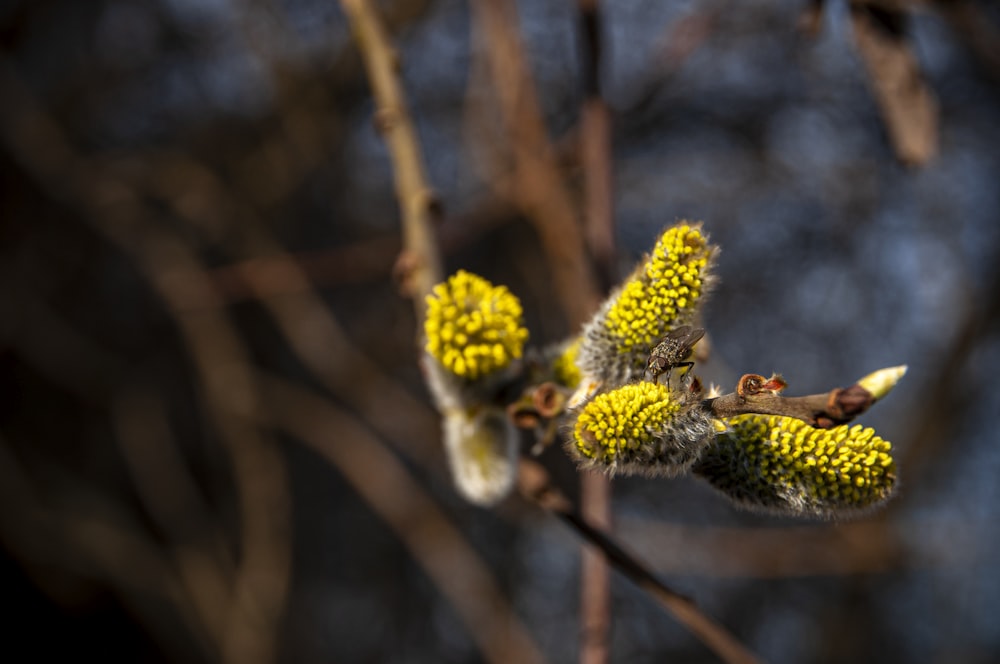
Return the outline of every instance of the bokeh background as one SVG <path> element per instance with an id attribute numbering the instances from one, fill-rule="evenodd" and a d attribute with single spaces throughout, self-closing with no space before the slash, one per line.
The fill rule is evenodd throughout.
<path id="1" fill-rule="evenodd" d="M 107 661 L 474 662 L 488 659 L 481 635 L 513 629 L 548 662 L 575 662 L 579 652 L 580 542 L 562 523 L 515 495 L 491 511 L 464 504 L 451 487 L 440 446 L 439 424 L 417 364 L 414 310 L 395 277 L 402 242 L 391 160 L 373 121 L 374 101 L 342 7 L 331 0 L 10 0 L 0 4 L 0 549 L 7 657 L 26 648 L 34 662 L 95 655 Z M 713 353 L 698 369 L 703 377 L 730 386 L 741 373 L 783 373 L 793 395 L 822 392 L 885 366 L 908 363 L 909 373 L 893 394 L 861 419 L 894 443 L 902 486 L 888 507 L 855 522 L 819 523 L 739 512 L 698 480 L 614 479 L 612 507 L 618 539 L 767 662 L 990 662 L 1000 660 L 1000 445 L 998 440 L 1000 333 L 1000 12 L 985 0 L 877 3 L 706 0 L 665 3 L 647 0 L 601 6 L 599 84 L 610 113 L 617 271 L 622 275 L 669 222 L 699 218 L 720 246 L 719 283 L 704 313 Z M 588 63 L 578 7 L 575 3 L 396 0 L 377 4 L 398 49 L 400 72 L 443 220 L 436 228 L 447 269 L 469 268 L 520 295 L 535 345 L 556 342 L 575 331 L 539 231 L 547 202 L 569 200 L 571 218 L 582 219 L 581 118 Z M 492 66 L 519 54 L 489 50 L 487 6 L 512 16 L 562 190 L 525 194 Z M 612 575 L 611 661 L 716 661 L 713 653 L 623 577 Z M 861 18 L 891 37 L 887 58 L 910 54 L 910 87 L 885 91 L 894 79 L 860 45 Z M 577 477 L 557 449 L 544 459 L 570 495 Z"/>

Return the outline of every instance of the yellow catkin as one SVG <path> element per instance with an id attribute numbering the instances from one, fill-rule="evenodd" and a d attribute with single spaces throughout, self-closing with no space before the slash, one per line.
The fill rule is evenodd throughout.
<path id="1" fill-rule="evenodd" d="M 626 456 L 644 446 L 651 445 L 658 434 L 680 408 L 667 387 L 659 384 L 644 382 L 636 384 L 629 384 L 610 392 L 599 394 L 586 404 L 577 418 L 574 428 L 574 442 L 577 450 L 583 457 L 610 464 L 619 456 Z"/>
<path id="2" fill-rule="evenodd" d="M 712 280 L 711 269 L 716 251 L 699 224 L 682 222 L 664 231 L 651 252 L 632 274 L 602 305 L 596 314 L 583 328 L 583 338 L 577 361 L 586 383 L 591 381 L 607 389 L 643 378 L 650 351 L 665 335 L 681 326 L 694 323 Z"/>
<path id="3" fill-rule="evenodd" d="M 748 414 L 727 419 L 728 430 L 720 433 L 693 470 L 738 502 L 748 506 L 787 512 L 832 516 L 873 506 L 891 496 L 895 481 L 895 465 L 891 453 L 891 444 L 875 434 L 874 430 L 857 425 L 817 429 L 795 418 Z"/>
<path id="4" fill-rule="evenodd" d="M 618 353 L 628 353 L 637 347 L 647 351 L 660 338 L 680 323 L 688 320 L 693 314 L 703 293 L 705 272 L 711 258 L 711 247 L 698 226 L 684 223 L 669 229 L 662 234 L 648 259 L 620 289 L 617 299 L 608 311 L 604 322 L 606 330 L 618 340 L 617 349 Z"/>
<path id="5" fill-rule="evenodd" d="M 447 371 L 464 379 L 475 380 L 505 367 L 513 360 L 521 357 L 529 333 L 522 323 L 522 308 L 518 299 L 505 286 L 496 286 L 479 276 L 460 270 L 445 282 L 436 286 L 426 300 L 427 307 L 425 323 L 426 349 Z"/>

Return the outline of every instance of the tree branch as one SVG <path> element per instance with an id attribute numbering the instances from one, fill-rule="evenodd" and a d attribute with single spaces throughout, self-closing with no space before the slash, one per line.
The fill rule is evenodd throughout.
<path id="1" fill-rule="evenodd" d="M 591 259 L 591 264 L 602 294 L 608 292 L 617 280 L 615 257 L 612 181 L 611 128 L 610 111 L 601 94 L 602 32 L 599 0 L 578 0 L 577 5 L 580 36 L 581 74 L 584 99 L 581 111 L 579 137 L 583 174 L 583 193 L 584 235 Z M 594 545 L 585 545 L 582 553 L 581 578 L 581 637 L 580 664 L 604 664 L 610 660 L 611 602 L 610 573 L 606 556 Z M 611 486 L 609 478 L 605 474 L 584 470 L 580 476 L 580 501 L 582 514 L 601 531 L 610 532 L 612 527 Z"/>
<path id="2" fill-rule="evenodd" d="M 419 143 L 398 75 L 399 62 L 380 19 L 366 0 L 341 0 L 341 4 L 348 17 L 363 58 L 376 102 L 375 121 L 376 127 L 384 137 L 391 154 L 396 192 L 401 212 L 404 248 L 397 266 L 397 274 L 406 293 L 412 297 L 418 320 L 423 320 L 424 297 L 444 277 L 435 236 L 434 226 L 441 216 L 439 201 L 429 185 Z"/>
<path id="3" fill-rule="evenodd" d="M 938 152 L 938 104 L 933 91 L 927 83 L 905 34 L 905 28 L 908 17 L 905 9 L 882 2 L 867 0 L 855 0 L 850 3 L 851 15 L 850 20 L 857 48 L 868 74 L 875 99 L 878 105 L 897 158 L 906 165 L 922 166 Z"/>
<path id="4" fill-rule="evenodd" d="M 573 506 L 570 500 L 552 484 L 549 475 L 540 464 L 522 458 L 519 476 L 520 493 L 529 500 L 557 516 L 580 536 L 601 550 L 612 566 L 631 580 L 684 625 L 721 659 L 732 664 L 752 664 L 759 660 L 730 633 L 702 612 L 691 599 L 671 589 L 656 577 L 646 566 L 627 551 L 611 537 L 585 519 Z"/>
<path id="5" fill-rule="evenodd" d="M 905 373 L 907 367 L 899 366 L 874 372 L 847 388 L 835 388 L 826 393 L 797 397 L 782 397 L 779 393 L 787 385 L 778 375 L 767 379 L 757 374 L 746 374 L 740 379 L 735 392 L 703 401 L 703 407 L 710 411 L 713 417 L 721 419 L 742 414 L 755 414 L 778 415 L 800 419 L 817 428 L 829 428 L 849 422 L 864 412 L 885 395 Z"/>

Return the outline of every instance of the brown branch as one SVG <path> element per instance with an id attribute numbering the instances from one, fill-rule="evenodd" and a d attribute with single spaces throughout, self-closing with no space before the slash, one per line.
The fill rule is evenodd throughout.
<path id="1" fill-rule="evenodd" d="M 383 279 L 403 247 L 398 234 L 367 238 L 340 247 L 274 255 L 277 249 L 212 270 L 213 282 L 228 303 L 255 298 L 297 294 L 319 287 L 339 286 L 369 282 Z M 489 197 L 462 214 L 443 221 L 438 232 L 441 251 L 446 254 L 456 251 L 473 242 L 482 233 L 510 221 L 515 214 L 510 206 Z M 285 269 L 289 260 L 297 265 L 305 279 L 290 276 Z M 168 203 L 179 200 L 181 190 L 167 194 Z M 238 232 L 246 223 L 248 212 L 241 216 L 243 224 L 232 224 Z M 190 216 L 180 205 L 175 212 L 185 217 Z M 187 192 L 200 183 L 185 183 Z M 230 194 L 211 193 L 231 199 Z M 256 288 L 249 288 L 250 283 L 261 284 Z M 159 181 L 155 176 L 150 184 Z M 213 188 L 220 183 L 212 182 Z"/>
<path id="2" fill-rule="evenodd" d="M 400 258 L 400 276 L 406 292 L 412 296 L 418 321 L 423 319 L 424 298 L 442 278 L 441 262 L 433 228 L 440 215 L 440 205 L 428 182 L 419 143 L 398 75 L 399 62 L 384 27 L 376 13 L 366 0 L 341 0 L 341 4 L 348 17 L 363 58 L 376 102 L 375 124 L 386 140 L 391 155 L 397 196 L 400 208 L 405 251 Z"/>
<path id="3" fill-rule="evenodd" d="M 731 634 L 696 607 L 692 600 L 666 586 L 648 568 L 613 539 L 585 519 L 572 505 L 571 501 L 554 486 L 544 468 L 537 463 L 526 459 L 521 461 L 519 477 L 519 487 L 522 495 L 546 510 L 552 512 L 584 539 L 600 549 L 614 567 L 647 593 L 686 627 L 717 655 L 726 662 L 748 664 L 758 661 L 756 657 Z"/>
<path id="4" fill-rule="evenodd" d="M 851 23 L 858 51 L 865 66 L 890 139 L 898 159 L 905 164 L 921 166 L 935 155 L 938 149 L 938 106 L 935 95 L 925 80 L 917 60 L 906 38 L 905 31 L 907 16 L 904 9 L 889 6 L 883 2 L 864 0 L 852 0 L 851 5 Z"/>
<path id="5" fill-rule="evenodd" d="M 601 292 L 608 292 L 617 280 L 613 215 L 611 137 L 610 110 L 601 95 L 602 29 L 598 0 L 578 0 L 577 5 L 581 38 L 582 68 L 581 75 L 585 96 L 581 112 L 579 137 L 583 171 L 584 235 Z M 581 569 L 581 637 L 580 660 L 581 664 L 603 664 L 610 660 L 611 600 L 611 582 L 607 558 L 600 548 L 588 543 L 583 546 Z M 580 506 L 583 518 L 600 530 L 608 532 L 612 529 L 611 484 L 609 478 L 602 473 L 582 471 L 580 477 Z"/>
<path id="6" fill-rule="evenodd" d="M 847 388 L 835 388 L 827 393 L 796 397 L 784 397 L 777 393 L 786 386 L 780 378 L 767 379 L 756 374 L 747 374 L 741 378 L 736 392 L 704 400 L 703 405 L 716 418 L 720 419 L 745 414 L 781 415 L 802 420 L 817 428 L 828 428 L 849 422 L 867 410 L 877 399 L 873 394 L 857 383 Z"/>
<path id="7" fill-rule="evenodd" d="M 217 526 L 209 520 L 210 506 L 202 499 L 196 480 L 188 469 L 178 446 L 172 438 L 164 401 L 147 390 L 127 388 L 113 403 L 113 413 L 121 450 L 130 472 L 135 490 L 144 509 L 163 535 L 181 584 L 189 596 L 195 613 L 217 644 L 224 641 L 227 604 L 231 601 L 231 590 L 236 566 L 219 534 Z"/>
<path id="8" fill-rule="evenodd" d="M 535 228 L 547 257 L 558 299 L 565 312 L 571 329 L 576 330 L 599 305 L 599 291 L 588 261 L 575 203 L 561 174 L 555 148 L 549 139 L 517 29 L 516 10 L 512 3 L 501 0 L 478 0 L 473 3 L 473 21 L 484 41 L 483 49 L 490 81 L 484 87 L 484 94 L 496 96 L 495 111 L 503 128 L 502 145 L 490 146 L 498 153 L 489 176 L 491 183 L 509 183 L 506 193 L 524 212 Z M 513 170 L 508 178 L 500 174 L 505 170 L 496 165 L 500 154 L 510 155 Z"/>

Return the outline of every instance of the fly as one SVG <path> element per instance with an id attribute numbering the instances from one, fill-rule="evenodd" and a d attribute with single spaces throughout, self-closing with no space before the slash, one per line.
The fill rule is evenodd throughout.
<path id="1" fill-rule="evenodd" d="M 659 382 L 659 377 L 666 373 L 668 377 L 673 368 L 682 367 L 687 369 L 684 375 L 685 377 L 695 363 L 687 360 L 691 353 L 693 347 L 705 334 L 705 329 L 684 325 L 671 331 L 661 339 L 651 352 L 647 364 L 646 371 L 652 382 Z"/>

